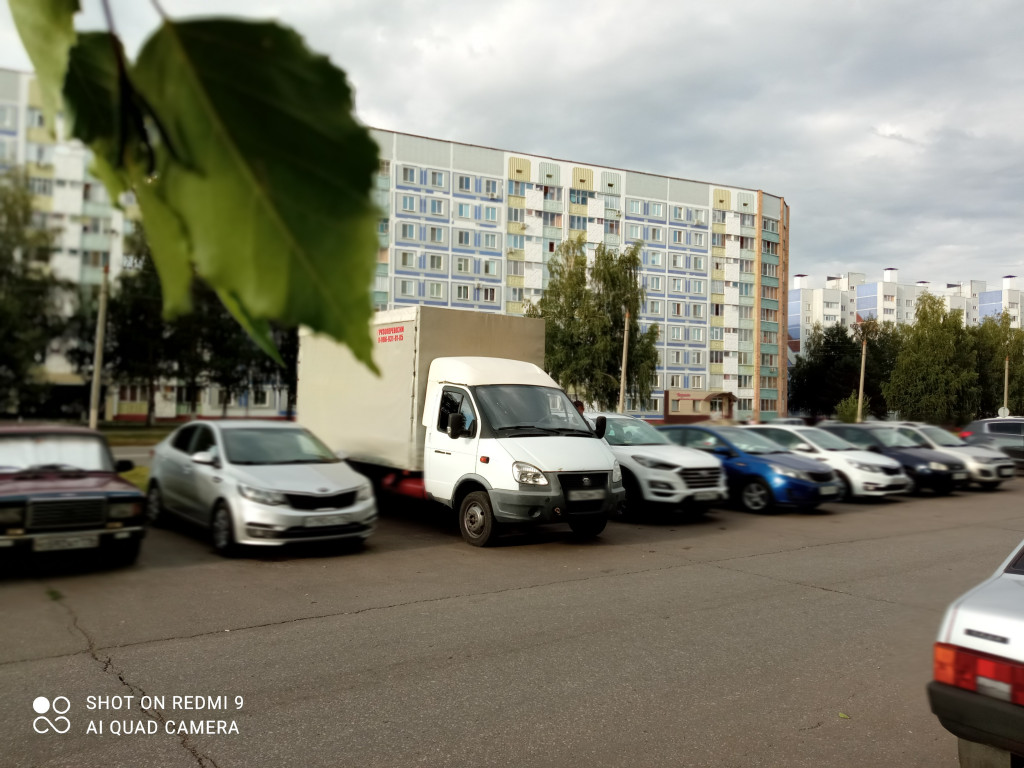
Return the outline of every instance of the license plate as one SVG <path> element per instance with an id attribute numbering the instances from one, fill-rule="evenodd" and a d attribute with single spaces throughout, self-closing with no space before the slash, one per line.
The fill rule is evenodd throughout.
<path id="1" fill-rule="evenodd" d="M 838 489 L 834 486 L 824 486 L 819 489 L 820 495 L 835 495 L 838 493 Z"/>
<path id="2" fill-rule="evenodd" d="M 569 490 L 567 494 L 567 499 L 570 501 L 582 501 L 602 499 L 606 494 L 604 489 L 593 489 L 591 490 Z"/>
<path id="3" fill-rule="evenodd" d="M 967 479 L 968 475 L 966 472 L 953 472 L 953 478 L 955 481 L 959 480 L 963 480 Z"/>
<path id="4" fill-rule="evenodd" d="M 1001 467 L 998 471 L 999 477 L 1009 477 L 1014 475 L 1015 469 L 1012 467 Z"/>
<path id="5" fill-rule="evenodd" d="M 78 535 L 76 536 L 64 536 L 40 538 L 35 539 L 33 545 L 34 551 L 50 551 L 94 548 L 99 546 L 99 535 Z"/>
<path id="6" fill-rule="evenodd" d="M 714 500 L 718 499 L 720 495 L 718 492 L 710 491 L 701 491 L 694 494 L 695 500 L 699 501 Z"/>
<path id="7" fill-rule="evenodd" d="M 306 517 L 305 524 L 306 527 L 321 527 L 339 525 L 347 522 L 347 516 L 336 513 L 335 515 L 325 515 L 313 517 Z"/>

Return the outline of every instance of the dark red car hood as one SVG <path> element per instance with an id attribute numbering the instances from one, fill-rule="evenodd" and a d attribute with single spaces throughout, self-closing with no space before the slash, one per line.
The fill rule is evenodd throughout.
<path id="1" fill-rule="evenodd" d="M 103 473 L 90 473 L 74 476 L 65 476 L 53 473 L 43 473 L 26 477 L 0 473 L 0 500 L 11 497 L 40 496 L 50 496 L 66 494 L 141 495 L 140 491 L 133 485 L 115 474 Z"/>

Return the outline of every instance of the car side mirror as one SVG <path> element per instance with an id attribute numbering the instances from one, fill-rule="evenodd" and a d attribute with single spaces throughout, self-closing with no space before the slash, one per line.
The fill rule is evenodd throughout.
<path id="1" fill-rule="evenodd" d="M 813 448 L 809 444 L 805 443 L 798 443 L 794 445 L 794 449 L 801 452 L 805 452 L 809 453 L 814 452 Z"/>
<path id="2" fill-rule="evenodd" d="M 190 456 L 193 463 L 217 467 L 221 466 L 219 460 L 211 451 L 201 451 Z"/>
<path id="3" fill-rule="evenodd" d="M 125 459 L 121 459 L 116 461 L 115 466 L 115 470 L 118 474 L 123 473 L 133 470 L 135 465 L 133 461 Z"/>
<path id="4" fill-rule="evenodd" d="M 450 438 L 455 439 L 460 437 L 466 434 L 465 421 L 464 415 L 460 413 L 453 413 L 448 415 L 447 433 Z"/>
<path id="5" fill-rule="evenodd" d="M 594 430 L 596 435 L 599 439 L 604 437 L 605 433 L 606 433 L 607 421 L 606 417 L 602 416 L 598 416 L 595 420 L 595 426 Z"/>
<path id="6" fill-rule="evenodd" d="M 868 451 L 876 453 L 882 453 L 882 451 L 880 447 L 876 445 L 871 445 L 867 447 Z"/>
<path id="7" fill-rule="evenodd" d="M 729 447 L 725 446 L 715 446 L 711 449 L 711 453 L 719 456 L 723 456 L 728 458 L 732 458 L 735 454 Z"/>

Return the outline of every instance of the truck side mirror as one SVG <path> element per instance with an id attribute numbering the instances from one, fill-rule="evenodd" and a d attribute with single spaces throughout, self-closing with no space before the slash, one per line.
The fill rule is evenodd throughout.
<path id="1" fill-rule="evenodd" d="M 463 436 L 466 432 L 464 415 L 460 413 L 453 413 L 448 415 L 447 433 L 450 438 L 454 439 Z"/>
<path id="2" fill-rule="evenodd" d="M 607 420 L 605 416 L 598 416 L 595 420 L 595 433 L 598 438 L 603 438 L 606 432 Z"/>

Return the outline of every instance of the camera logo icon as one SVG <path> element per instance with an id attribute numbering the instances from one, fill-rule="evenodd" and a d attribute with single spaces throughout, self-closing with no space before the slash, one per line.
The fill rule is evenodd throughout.
<path id="1" fill-rule="evenodd" d="M 33 709 L 39 716 L 34 719 L 33 728 L 37 733 L 45 734 L 51 731 L 60 734 L 67 733 L 70 728 L 70 722 L 68 718 L 63 716 L 70 710 L 71 705 L 68 697 L 60 696 L 54 698 L 52 702 L 44 696 L 36 697 L 32 704 Z M 51 720 L 47 715 L 51 710 L 56 716 Z"/>

